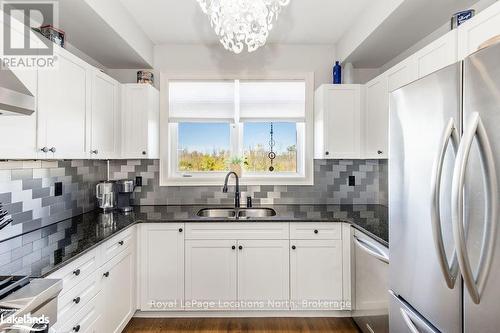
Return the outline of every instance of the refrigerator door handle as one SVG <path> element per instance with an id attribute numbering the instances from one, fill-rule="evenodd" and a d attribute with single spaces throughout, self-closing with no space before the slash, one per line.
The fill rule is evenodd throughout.
<path id="1" fill-rule="evenodd" d="M 497 208 L 498 202 L 497 193 L 498 185 L 493 152 L 484 126 L 478 113 L 472 113 L 468 122 L 470 125 L 464 132 L 458 151 L 454 170 L 452 188 L 452 219 L 454 240 L 457 245 L 457 254 L 460 270 L 472 301 L 476 304 L 480 303 L 491 266 L 495 243 L 496 227 L 498 215 Z M 463 190 L 465 183 L 466 170 L 471 148 L 474 138 L 477 138 L 484 177 L 484 181 L 486 202 L 485 226 L 483 232 L 482 243 L 477 271 L 475 277 L 472 271 L 466 243 L 466 232 L 464 226 L 464 201 Z"/>
<path id="2" fill-rule="evenodd" d="M 370 242 L 359 238 L 355 236 L 353 238 L 355 244 L 361 249 L 370 255 L 387 264 L 389 263 L 389 257 L 374 244 Z"/>
<path id="3" fill-rule="evenodd" d="M 404 321 L 411 333 L 420 333 L 419 331 L 413 322 L 411 315 L 406 309 L 402 308 L 400 308 L 401 315 Z"/>
<path id="4" fill-rule="evenodd" d="M 458 275 L 458 263 L 455 249 L 454 248 L 451 263 L 449 263 L 446 254 L 443 239 L 440 214 L 440 203 L 441 181 L 443 166 L 447 148 L 451 141 L 456 156 L 459 144 L 459 134 L 456 128 L 455 123 L 453 118 L 450 119 L 444 130 L 440 143 L 439 149 L 433 165 L 431 181 L 431 192 L 432 196 L 431 201 L 431 224 L 434 242 L 440 267 L 447 285 L 449 289 L 453 289 Z"/>

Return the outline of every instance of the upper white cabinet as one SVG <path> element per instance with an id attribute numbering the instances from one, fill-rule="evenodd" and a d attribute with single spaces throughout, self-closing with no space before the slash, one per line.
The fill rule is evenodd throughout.
<path id="1" fill-rule="evenodd" d="M 474 17 L 458 27 L 458 47 L 459 57 L 462 59 L 475 52 L 485 42 L 491 38 L 500 35 L 500 2 L 496 2 L 479 13 Z"/>
<path id="2" fill-rule="evenodd" d="M 388 139 L 389 103 L 388 80 L 386 75 L 381 75 L 366 84 L 366 93 L 363 123 L 364 136 L 363 137 L 363 154 L 364 158 L 371 159 L 388 158 Z"/>
<path id="3" fill-rule="evenodd" d="M 386 72 L 388 83 L 388 91 L 391 92 L 417 79 L 418 77 L 417 63 L 416 58 L 411 57 L 404 60 L 393 67 Z"/>
<path id="4" fill-rule="evenodd" d="M 54 52 L 57 57 L 56 68 L 52 70 L 40 70 L 38 77 L 38 140 L 39 158 L 62 158 L 75 159 L 88 157 L 88 140 L 90 132 L 88 123 L 90 115 L 90 99 L 91 71 L 88 64 L 61 48 L 54 46 Z"/>
<path id="5" fill-rule="evenodd" d="M 157 224 L 146 224 L 140 225 L 139 260 L 139 291 L 140 295 L 139 304 L 141 310 L 146 311 L 158 311 L 179 310 L 182 306 L 184 299 L 184 224 L 174 223 L 159 223 Z M 155 306 L 154 301 L 167 303 L 170 305 L 164 308 Z"/>
<path id="6" fill-rule="evenodd" d="M 118 158 L 120 155 L 121 130 L 120 105 L 120 91 L 121 87 L 119 83 L 107 75 L 96 69 L 92 71 L 92 96 L 91 115 L 90 158 L 105 159 Z"/>
<path id="7" fill-rule="evenodd" d="M 458 61 L 457 50 L 457 30 L 453 30 L 418 51 L 413 57 L 415 58 L 417 67 L 417 77 L 421 78 L 431 73 L 454 63 Z"/>
<path id="8" fill-rule="evenodd" d="M 159 158 L 159 91 L 149 84 L 124 84 L 122 87 L 123 100 L 122 117 L 122 158 L 135 158 L 139 159 L 152 158 Z"/>
<path id="9" fill-rule="evenodd" d="M 362 96 L 363 86 L 354 84 L 338 85 L 325 84 L 321 86 L 316 90 L 315 97 L 314 125 L 315 133 L 315 158 L 323 159 L 360 158 L 361 150 L 361 128 Z"/>

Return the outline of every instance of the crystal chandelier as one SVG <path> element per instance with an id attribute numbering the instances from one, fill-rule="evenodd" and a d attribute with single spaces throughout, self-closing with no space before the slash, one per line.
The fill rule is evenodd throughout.
<path id="1" fill-rule="evenodd" d="M 211 24 L 224 47 L 228 50 L 238 54 L 242 52 L 246 45 L 248 52 L 252 52 L 265 44 L 270 31 L 273 27 L 273 23 L 277 20 L 279 14 L 284 6 L 288 5 L 291 0 L 197 0 L 205 14 L 209 16 Z"/>

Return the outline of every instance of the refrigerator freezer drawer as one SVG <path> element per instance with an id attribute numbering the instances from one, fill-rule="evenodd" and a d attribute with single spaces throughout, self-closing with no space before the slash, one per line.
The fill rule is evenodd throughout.
<path id="1" fill-rule="evenodd" d="M 390 318 L 390 333 L 441 333 L 436 329 L 430 323 L 408 304 L 393 293 L 393 292 L 389 292 L 390 296 L 390 310 L 389 314 Z"/>

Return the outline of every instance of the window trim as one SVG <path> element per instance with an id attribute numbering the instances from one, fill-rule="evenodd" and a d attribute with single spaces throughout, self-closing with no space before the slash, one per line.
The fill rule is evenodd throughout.
<path id="1" fill-rule="evenodd" d="M 304 140 L 298 140 L 297 145 L 304 145 L 301 150 L 303 155 L 302 174 L 291 176 L 284 173 L 263 176 L 259 176 L 246 173 L 239 181 L 244 185 L 313 185 L 314 164 L 313 159 L 314 154 L 313 139 L 313 125 L 314 72 L 266 72 L 247 74 L 222 74 L 218 73 L 190 74 L 160 72 L 160 167 L 160 186 L 221 186 L 226 172 L 211 173 L 200 177 L 179 177 L 177 173 L 171 170 L 172 161 L 173 155 L 177 155 L 177 147 L 173 147 L 174 142 L 170 138 L 173 130 L 168 117 L 169 98 L 168 94 L 170 81 L 183 80 L 303 80 L 306 86 L 305 105 L 305 113 L 306 117 L 303 129 Z M 238 128 L 240 123 L 236 123 L 237 128 L 231 129 L 231 135 L 242 135 L 242 129 Z M 242 152 L 242 147 L 232 147 L 232 151 Z M 297 173 L 299 173 L 299 166 L 300 160 L 298 155 Z M 232 145 L 236 141 L 241 143 L 241 140 L 232 140 Z M 299 153 L 299 146 L 297 152 Z"/>

